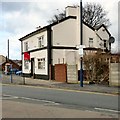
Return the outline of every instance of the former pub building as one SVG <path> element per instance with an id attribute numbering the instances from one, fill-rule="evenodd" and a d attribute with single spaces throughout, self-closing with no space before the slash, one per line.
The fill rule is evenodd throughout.
<path id="1" fill-rule="evenodd" d="M 80 45 L 80 8 L 79 6 L 77 7 L 70 6 L 66 7 L 66 17 L 58 22 L 42 27 L 34 31 L 19 39 L 21 41 L 22 57 L 22 66 L 23 76 L 30 77 L 32 77 L 40 79 L 44 79 L 48 80 L 51 79 L 55 79 L 55 75 L 53 75 L 54 71 L 55 71 L 52 66 L 58 64 L 77 65 L 77 69 L 79 72 L 80 68 L 80 59 L 79 52 L 77 48 L 78 45 Z M 85 46 L 84 50 L 88 52 L 96 51 L 100 49 L 105 52 L 106 51 L 110 51 L 111 49 L 111 45 L 109 42 L 109 38 L 111 35 L 105 26 L 103 25 L 95 29 L 93 28 L 89 25 L 85 23 L 83 23 L 83 45 L 86 45 Z M 66 76 L 65 79 L 67 79 Z M 59 73 L 60 75 L 60 70 Z"/>

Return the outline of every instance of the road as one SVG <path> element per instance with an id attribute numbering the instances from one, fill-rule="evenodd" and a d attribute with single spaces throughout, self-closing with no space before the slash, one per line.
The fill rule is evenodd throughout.
<path id="1" fill-rule="evenodd" d="M 2 94 L 4 95 L 8 95 L 20 97 L 25 99 L 42 100 L 49 101 L 60 104 L 68 106 L 71 105 L 77 108 L 84 108 L 100 110 L 117 111 L 118 111 L 118 96 L 113 95 L 101 94 L 85 92 L 80 92 L 68 90 L 62 90 L 50 88 L 32 87 L 17 86 L 3 85 L 2 88 Z"/>

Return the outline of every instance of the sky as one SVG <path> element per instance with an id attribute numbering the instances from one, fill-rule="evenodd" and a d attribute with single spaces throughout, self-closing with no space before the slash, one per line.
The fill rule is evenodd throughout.
<path id="1" fill-rule="evenodd" d="M 7 47 L 7 42 L 9 38 L 10 48 L 9 59 L 21 59 L 21 43 L 18 39 L 22 37 L 31 32 L 35 31 L 37 26 L 42 26 L 42 27 L 49 24 L 48 21 L 49 20 L 51 19 L 53 15 L 58 13 L 64 10 L 65 8 L 66 7 L 75 4 L 79 4 L 80 2 L 80 0 L 35 0 L 1 0 L 0 5 L 0 55 L 8 56 L 7 55 L 8 50 Z M 117 52 L 118 50 L 118 4 L 119 0 L 82 0 L 83 2 L 83 7 L 85 3 L 90 2 L 100 3 L 104 9 L 108 12 L 107 18 L 109 18 L 112 24 L 108 29 L 112 35 L 113 36 L 115 37 L 115 42 L 112 46 L 112 50 L 113 52 Z"/>

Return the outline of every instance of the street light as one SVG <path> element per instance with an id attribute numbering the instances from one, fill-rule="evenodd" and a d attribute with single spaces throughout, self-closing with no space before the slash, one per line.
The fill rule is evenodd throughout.
<path id="1" fill-rule="evenodd" d="M 83 45 L 83 28 L 82 15 L 82 0 L 80 0 L 80 45 Z M 83 87 L 83 58 L 81 56 L 80 61 L 80 86 Z"/>

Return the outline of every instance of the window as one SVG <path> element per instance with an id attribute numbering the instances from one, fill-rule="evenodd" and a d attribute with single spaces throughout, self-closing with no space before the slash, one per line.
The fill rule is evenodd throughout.
<path id="1" fill-rule="evenodd" d="M 89 38 L 89 47 L 93 47 L 93 38 Z"/>
<path id="2" fill-rule="evenodd" d="M 104 40 L 104 46 L 106 49 L 107 45 L 106 40 Z"/>
<path id="3" fill-rule="evenodd" d="M 38 59 L 38 69 L 45 69 L 45 58 L 40 58 L 42 59 Z"/>
<path id="4" fill-rule="evenodd" d="M 24 61 L 24 69 L 29 69 L 29 61 Z"/>
<path id="5" fill-rule="evenodd" d="M 44 47 L 44 36 L 42 36 L 38 38 L 38 47 L 40 47 L 40 48 Z"/>
<path id="6" fill-rule="evenodd" d="M 24 45 L 24 50 L 27 51 L 28 51 L 28 42 L 25 42 Z"/>

